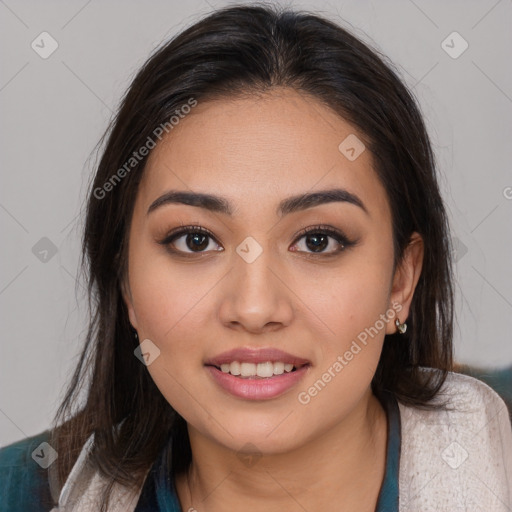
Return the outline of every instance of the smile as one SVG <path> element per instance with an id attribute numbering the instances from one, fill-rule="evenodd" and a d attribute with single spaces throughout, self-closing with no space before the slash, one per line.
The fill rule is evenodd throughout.
<path id="1" fill-rule="evenodd" d="M 224 353 L 205 362 L 205 367 L 215 383 L 222 390 L 236 397 L 248 400 L 266 400 L 278 397 L 294 387 L 308 373 L 311 363 L 306 359 L 272 348 L 239 348 Z"/>

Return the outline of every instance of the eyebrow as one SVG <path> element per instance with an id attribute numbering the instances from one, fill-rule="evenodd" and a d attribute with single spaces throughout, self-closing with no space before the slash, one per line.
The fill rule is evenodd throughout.
<path id="1" fill-rule="evenodd" d="M 276 213 L 281 216 L 314 207 L 323 204 L 335 202 L 342 202 L 351 204 L 357 206 L 369 215 L 368 211 L 361 199 L 356 195 L 344 189 L 336 188 L 293 196 L 282 200 L 279 204 Z M 225 198 L 210 194 L 194 192 L 170 190 L 155 200 L 150 206 L 146 215 L 165 205 L 172 204 L 183 204 L 203 208 L 213 212 L 222 213 L 228 215 L 232 215 L 234 210 L 229 201 Z"/>

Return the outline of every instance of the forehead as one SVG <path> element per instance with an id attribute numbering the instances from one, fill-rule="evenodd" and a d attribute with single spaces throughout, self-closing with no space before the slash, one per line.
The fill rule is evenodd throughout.
<path id="1" fill-rule="evenodd" d="M 351 125 L 330 109 L 308 95 L 289 89 L 281 89 L 262 95 L 219 99 L 201 102 L 173 128 L 151 152 L 139 190 L 140 201 L 147 207 L 155 198 L 170 189 L 191 190 L 198 192 L 213 193 L 227 197 L 239 207 L 260 205 L 274 206 L 280 198 L 312 191 L 337 187 L 344 188 L 360 197 L 372 215 L 388 217 L 389 212 L 386 194 L 373 168 L 373 160 L 369 150 L 364 150 L 354 161 L 353 152 L 345 154 L 347 140 L 359 152 L 358 140 L 362 142 L 363 136 Z"/>

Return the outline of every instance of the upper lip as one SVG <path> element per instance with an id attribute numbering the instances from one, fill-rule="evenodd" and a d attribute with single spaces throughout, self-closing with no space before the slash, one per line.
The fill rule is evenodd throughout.
<path id="1" fill-rule="evenodd" d="M 218 366 L 235 361 L 241 362 L 262 363 L 270 361 L 275 362 L 292 363 L 296 368 L 311 363 L 306 359 L 296 356 L 274 348 L 236 348 L 220 354 L 206 361 L 204 365 Z"/>

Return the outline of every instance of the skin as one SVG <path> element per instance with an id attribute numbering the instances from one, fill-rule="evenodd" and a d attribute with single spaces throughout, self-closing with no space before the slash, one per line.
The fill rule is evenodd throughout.
<path id="1" fill-rule="evenodd" d="M 129 236 L 128 274 L 122 288 L 131 321 L 141 340 L 150 339 L 161 353 L 147 368 L 164 397 L 187 421 L 193 457 L 190 473 L 175 478 L 183 510 L 213 511 L 228 510 L 265 511 L 338 509 L 341 502 L 345 511 L 374 511 L 384 474 L 387 433 L 386 414 L 369 387 L 378 363 L 385 334 L 395 333 L 394 318 L 307 404 L 298 403 L 297 394 L 310 388 L 363 331 L 396 303 L 401 304 L 400 321 L 405 322 L 421 269 L 423 250 L 422 237 L 414 233 L 402 264 L 393 272 L 392 219 L 387 196 L 375 173 L 370 152 L 365 150 L 355 161 L 350 161 L 337 149 L 341 141 L 357 130 L 318 101 L 290 89 L 275 89 L 263 95 L 202 102 L 152 151 L 137 196 Z M 233 397 L 217 386 L 203 366 L 206 359 L 236 347 L 276 347 L 312 362 L 307 374 L 297 386 L 273 400 L 252 401 Z M 369 212 L 347 202 L 327 203 L 281 217 L 276 214 L 277 203 L 290 196 L 331 188 L 344 188 L 360 197 Z M 209 193 L 226 197 L 235 207 L 231 216 L 188 205 L 168 204 L 146 215 L 151 203 L 169 189 Z M 316 255 L 296 233 L 317 224 L 330 224 L 358 242 L 332 257 Z M 173 246 L 188 253 L 184 256 L 174 255 L 157 242 L 179 224 L 204 226 L 214 234 L 203 254 L 193 254 L 183 235 Z M 249 264 L 234 250 L 248 236 L 255 238 L 264 252 Z M 255 446 L 260 457 L 249 466 L 240 454 L 247 442 Z M 332 252 L 338 244 L 331 238 L 323 254 Z"/>

